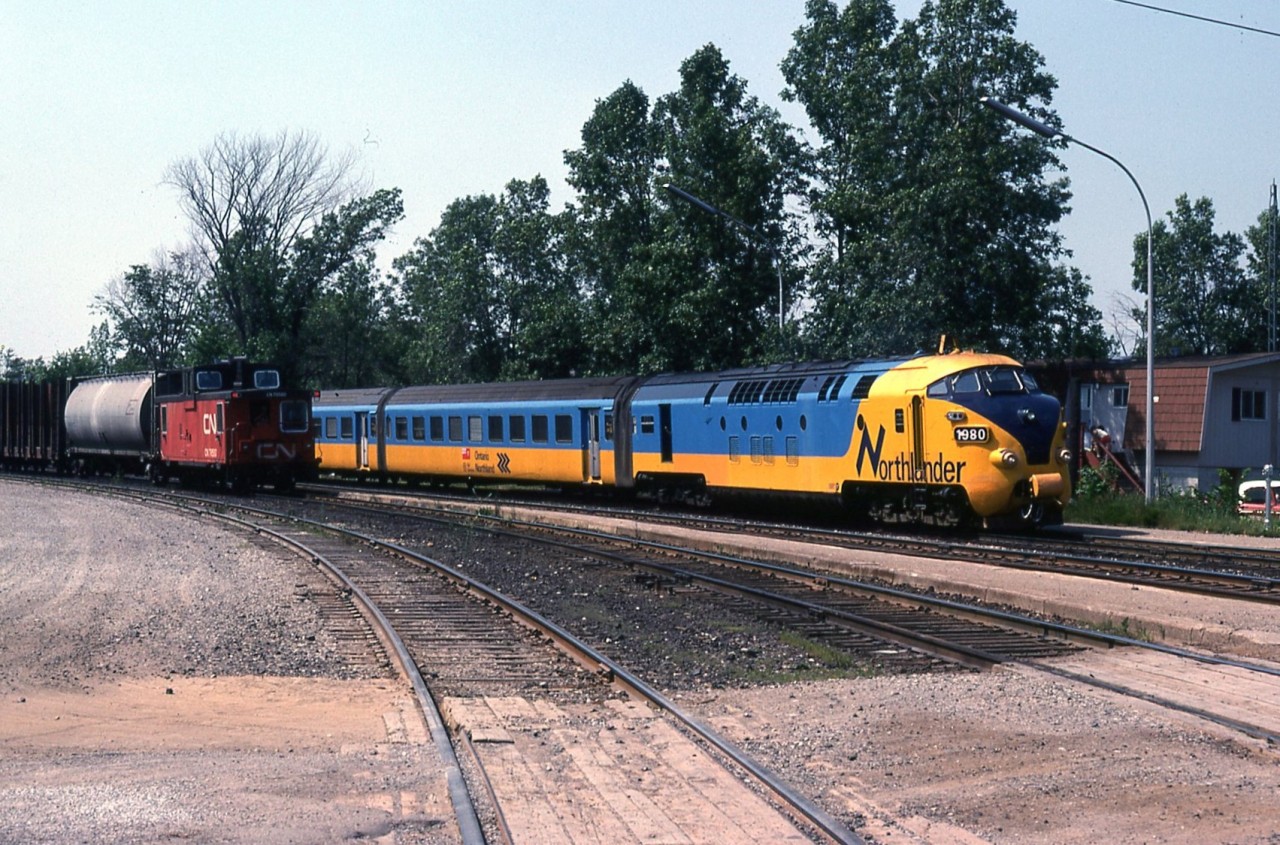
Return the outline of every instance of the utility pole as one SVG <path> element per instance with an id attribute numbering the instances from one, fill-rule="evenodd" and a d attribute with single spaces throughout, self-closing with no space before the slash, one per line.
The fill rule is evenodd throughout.
<path id="1" fill-rule="evenodd" d="M 1275 352 L 1277 343 L 1276 299 L 1277 291 L 1277 183 L 1273 180 L 1270 190 L 1269 217 L 1269 311 L 1268 334 L 1268 352 Z"/>

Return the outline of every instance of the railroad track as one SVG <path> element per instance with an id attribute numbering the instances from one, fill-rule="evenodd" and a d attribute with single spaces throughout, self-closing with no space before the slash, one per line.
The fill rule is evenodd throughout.
<path id="1" fill-rule="evenodd" d="M 109 494 L 187 511 L 202 516 L 228 521 L 293 548 L 341 582 L 343 590 L 361 610 L 380 643 L 413 684 L 435 744 L 446 753 L 451 793 L 465 844 L 487 841 L 442 716 L 434 703 L 443 698 L 498 699 L 531 690 L 555 696 L 558 702 L 624 693 L 667 713 L 708 748 L 712 756 L 751 778 L 823 841 L 861 843 L 860 836 L 645 682 L 563 628 L 456 569 L 405 546 L 341 526 L 250 506 L 242 500 L 185 495 L 162 495 L 135 488 L 109 488 Z M 510 831 L 503 831 L 503 807 L 492 811 L 499 836 L 510 842 Z M 488 783 L 488 774 L 482 767 L 477 782 Z M 95 492 L 104 492 L 102 485 L 88 485 Z M 430 667 L 424 676 L 417 667 Z"/>
<path id="2" fill-rule="evenodd" d="M 1001 609 L 927 595 L 739 557 L 616 536 L 546 524 L 521 523 L 510 529 L 488 528 L 498 533 L 509 531 L 524 536 L 535 531 L 541 541 L 556 544 L 575 553 L 592 554 L 656 578 L 655 585 L 689 586 L 730 595 L 755 605 L 755 612 L 772 614 L 771 621 L 802 630 L 811 638 L 855 651 L 861 644 L 848 638 L 850 632 L 869 637 L 878 654 L 898 656 L 892 649 L 927 656 L 916 668 L 923 668 L 929 659 L 978 668 L 1008 661 L 1185 712 L 1272 743 L 1280 742 L 1277 724 L 1219 714 L 1200 706 L 1194 693 L 1187 696 L 1167 696 L 1054 665 L 1054 660 L 1087 645 L 1097 648 L 1147 650 L 1179 660 L 1192 661 L 1243 677 L 1280 678 L 1277 667 L 1205 654 L 1045 620 Z M 471 521 L 510 525 L 513 520 L 491 514 L 471 514 Z M 456 513 L 420 515 L 444 523 L 458 520 Z"/>
<path id="3" fill-rule="evenodd" d="M 1178 590 L 1201 595 L 1228 597 L 1280 605 L 1280 552 L 1215 544 L 1158 542 L 1092 536 L 1068 529 L 1046 531 L 1038 535 L 941 536 L 924 532 L 912 534 L 875 530 L 865 531 L 714 517 L 703 513 L 668 514 L 661 511 L 556 503 L 520 498 L 507 501 L 494 498 L 485 501 L 527 508 L 616 515 L 655 523 L 726 532 L 750 531 L 753 536 L 824 544 L 840 548 L 900 554 L 1110 580 L 1128 584 Z M 476 498 L 423 494 L 424 501 L 454 502 L 474 507 Z M 318 485 L 309 489 L 323 493 L 333 492 L 334 485 Z M 350 490 L 350 485 L 337 485 L 337 490 Z M 419 494 L 398 492 L 406 497 Z"/>

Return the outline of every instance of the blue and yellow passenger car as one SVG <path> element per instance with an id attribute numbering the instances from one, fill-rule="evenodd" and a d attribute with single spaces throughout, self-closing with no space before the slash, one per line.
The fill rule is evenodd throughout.
<path id="1" fill-rule="evenodd" d="M 876 518 L 954 523 L 973 520 L 1027 522 L 1058 521 L 1071 492 L 1061 408 L 1014 359 L 998 355 L 956 353 L 906 358 L 770 366 L 709 373 L 498 384 L 323 392 L 313 404 L 321 469 L 414 479 L 484 481 L 603 487 L 693 501 L 743 494 L 832 500 Z"/>

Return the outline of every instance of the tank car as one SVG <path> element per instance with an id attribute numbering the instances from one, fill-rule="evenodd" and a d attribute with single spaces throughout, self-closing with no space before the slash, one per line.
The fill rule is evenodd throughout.
<path id="1" fill-rule="evenodd" d="M 832 363 L 790 364 L 708 373 L 522 383 L 323 392 L 314 403 L 321 470 L 439 481 L 501 481 L 609 488 L 701 503 L 716 497 L 747 495 L 826 500 L 881 519 L 955 523 L 978 520 L 988 525 L 1058 522 L 1071 491 L 1061 407 L 1013 358 L 958 352 L 944 355 Z"/>
<path id="2" fill-rule="evenodd" d="M 67 453 L 73 469 L 82 474 L 110 472 L 141 473 L 150 464 L 153 448 L 152 373 L 135 373 L 94 377 L 76 380 L 65 404 L 64 418 L 67 434 Z"/>

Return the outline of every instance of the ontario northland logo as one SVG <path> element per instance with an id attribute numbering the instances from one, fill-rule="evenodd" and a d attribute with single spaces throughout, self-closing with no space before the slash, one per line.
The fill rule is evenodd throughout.
<path id="1" fill-rule="evenodd" d="M 963 469 L 968 462 L 947 460 L 940 451 L 935 461 L 921 460 L 904 451 L 891 458 L 882 458 L 886 429 L 881 423 L 874 440 L 863 417 L 860 413 L 856 420 L 856 427 L 861 433 L 855 468 L 858 476 L 862 478 L 864 464 L 869 460 L 869 471 L 878 481 L 889 482 L 948 484 L 962 483 Z"/>

